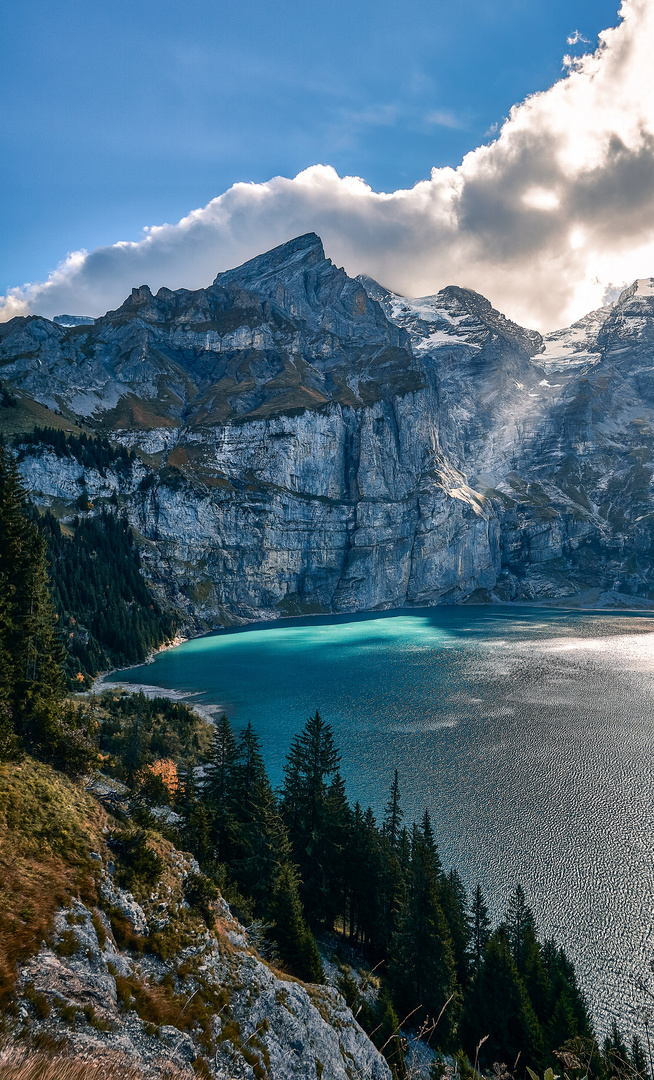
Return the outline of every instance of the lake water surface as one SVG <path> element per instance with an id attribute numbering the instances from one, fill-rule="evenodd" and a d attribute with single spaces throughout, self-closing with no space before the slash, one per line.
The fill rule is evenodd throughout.
<path id="1" fill-rule="evenodd" d="M 209 635 L 158 655 L 152 664 L 116 674 L 114 679 L 180 690 L 196 703 L 225 710 L 237 731 L 251 720 L 261 739 L 272 782 L 279 783 L 290 741 L 316 707 L 335 730 L 349 795 L 380 813 L 397 766 L 407 822 L 430 809 L 445 866 L 455 865 L 469 888 L 479 880 L 494 917 L 500 917 L 517 882 L 523 885 L 542 933 L 554 936 L 574 960 L 600 1031 L 613 1013 L 629 1028 L 643 995 L 636 990 L 636 978 L 649 975 L 654 948 L 654 615 L 483 606 L 291 620 Z"/>

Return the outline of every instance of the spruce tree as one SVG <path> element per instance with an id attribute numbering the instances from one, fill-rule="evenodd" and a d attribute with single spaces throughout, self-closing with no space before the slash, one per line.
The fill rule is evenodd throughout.
<path id="1" fill-rule="evenodd" d="M 292 973 L 309 982 L 325 982 L 319 953 L 314 938 L 305 922 L 299 893 L 297 872 L 290 863 L 284 863 L 279 869 L 274 882 L 270 908 L 274 922 L 272 934 L 282 961 Z"/>
<path id="2" fill-rule="evenodd" d="M 233 796 L 235 807 L 246 808 L 254 784 L 265 774 L 265 770 L 259 738 L 254 731 L 251 722 L 248 722 L 240 737 L 231 768 Z"/>
<path id="3" fill-rule="evenodd" d="M 439 881 L 440 867 L 430 833 L 414 826 L 412 841 L 411 860 L 406 899 L 398 918 L 398 929 L 392 943 L 389 964 L 389 980 L 400 1009 L 405 1014 L 422 1006 L 423 1016 L 437 1017 L 450 997 L 455 996 L 440 1024 L 439 1035 L 445 1043 L 455 1024 L 458 1005 L 455 963 L 449 929 L 439 901 Z"/>
<path id="4" fill-rule="evenodd" d="M 622 1034 L 615 1019 L 613 1017 L 609 1031 L 604 1041 L 603 1054 L 606 1073 L 609 1080 L 626 1080 L 633 1075 L 629 1054 Z"/>
<path id="5" fill-rule="evenodd" d="M 439 891 L 441 904 L 449 929 L 456 966 L 457 980 L 461 989 L 465 990 L 468 982 L 470 961 L 471 928 L 468 917 L 466 891 L 456 869 L 452 868 L 448 874 L 442 877 Z"/>
<path id="6" fill-rule="evenodd" d="M 267 918 L 270 914 L 270 897 L 280 866 L 290 861 L 291 849 L 286 829 L 279 813 L 274 795 L 266 774 L 263 770 L 252 780 L 246 803 L 241 809 L 237 830 L 236 852 L 232 865 L 239 887 L 254 901 L 256 914 Z"/>
<path id="7" fill-rule="evenodd" d="M 548 1001 L 546 1017 L 542 1021 L 546 1030 L 548 1044 L 553 1050 L 559 1047 L 570 1038 L 577 1037 L 588 1039 L 593 1037 L 592 1026 L 585 998 L 578 985 L 574 968 L 562 948 L 558 948 L 553 940 L 545 940 L 542 950 L 542 958 L 547 981 L 547 993 Z"/>
<path id="8" fill-rule="evenodd" d="M 401 808 L 398 770 L 395 769 L 394 776 L 384 814 L 383 825 L 383 830 L 391 845 L 394 849 L 398 842 L 402 824 L 403 813 Z"/>
<path id="9" fill-rule="evenodd" d="M 648 1067 L 644 1048 L 638 1036 L 634 1033 L 631 1043 L 631 1061 L 635 1074 L 636 1080 L 650 1080 Z"/>
<path id="10" fill-rule="evenodd" d="M 518 884 L 509 899 L 509 904 L 505 916 L 506 933 L 512 955 L 519 973 L 524 976 L 527 951 L 527 938 L 531 940 L 535 930 L 534 916 L 527 904 L 522 886 Z"/>
<path id="11" fill-rule="evenodd" d="M 505 930 L 501 928 L 492 935 L 487 945 L 481 966 L 467 996 L 461 1021 L 461 1037 L 464 1050 L 473 1061 L 479 1040 L 486 1039 L 480 1051 L 480 1065 L 488 1068 L 493 1062 L 504 1063 L 511 1072 L 519 1053 L 522 1063 L 536 1070 L 541 1068 L 543 1057 L 543 1044 L 540 1026 L 513 958 Z"/>
<path id="12" fill-rule="evenodd" d="M 0 666 L 5 683 L 0 696 L 0 720 L 1 742 L 5 753 L 15 753 L 17 742 L 37 756 L 71 772 L 84 768 L 92 754 L 88 733 L 79 719 L 63 709 L 64 680 L 62 666 L 64 654 L 49 593 L 44 541 L 29 518 L 27 504 L 15 460 L 0 443 Z M 72 742 L 75 752 L 69 752 Z"/>
<path id="13" fill-rule="evenodd" d="M 286 759 L 282 799 L 282 811 L 289 833 L 295 859 L 299 867 L 302 882 L 301 893 L 312 926 L 329 925 L 333 914 L 331 869 L 332 865 L 330 829 L 334 825 L 333 813 L 330 820 L 328 801 L 329 785 L 337 772 L 340 756 L 335 748 L 332 728 L 316 713 L 307 720 L 301 733 L 294 739 Z"/>
<path id="14" fill-rule="evenodd" d="M 480 969 L 485 949 L 491 935 L 491 924 L 487 907 L 482 893 L 481 886 L 477 884 L 474 894 L 471 909 L 471 951 L 472 973 L 474 977 Z"/>
<path id="15" fill-rule="evenodd" d="M 349 875 L 348 854 L 352 825 L 352 815 L 346 795 L 344 781 L 338 769 L 333 776 L 327 792 L 325 803 L 325 830 L 328 841 L 326 852 L 326 866 L 327 876 L 330 883 L 330 893 L 327 899 L 325 919 L 327 925 L 332 926 L 336 918 L 340 916 L 345 927 Z"/>
<path id="16" fill-rule="evenodd" d="M 206 773 L 205 797 L 212 816 L 213 839 L 216 859 L 220 862 L 225 862 L 230 858 L 231 838 L 234 828 L 234 769 L 236 757 L 236 742 L 227 717 L 224 713 L 215 725 L 210 759 Z"/>

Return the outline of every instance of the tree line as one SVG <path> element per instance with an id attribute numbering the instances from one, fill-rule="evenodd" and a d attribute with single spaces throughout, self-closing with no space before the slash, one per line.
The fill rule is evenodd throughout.
<path id="1" fill-rule="evenodd" d="M 266 924 L 281 960 L 290 971 L 307 980 L 321 981 L 322 972 L 315 938 L 334 933 L 343 946 L 361 956 L 382 976 L 378 1007 L 363 1016 L 376 1039 L 406 1017 L 408 1025 L 430 1032 L 430 1042 L 444 1053 L 463 1051 L 466 1060 L 487 1068 L 496 1062 L 541 1068 L 555 1063 L 554 1051 L 575 1039 L 594 1040 L 591 1020 L 571 962 L 553 940 L 539 941 L 534 918 L 520 884 L 513 891 L 504 919 L 493 928 L 480 886 L 469 896 L 455 868 L 443 868 L 429 812 L 411 826 L 404 824 L 397 771 L 393 779 L 382 820 L 377 822 L 371 810 L 348 802 L 332 729 L 316 711 L 293 742 L 286 759 L 282 789 L 274 793 L 266 772 L 259 741 L 250 725 L 236 738 L 225 715 L 216 724 L 211 755 L 200 781 L 189 768 L 175 795 L 175 808 L 181 816 L 179 842 L 194 852 L 205 874 L 219 884 L 241 918 Z M 402 1075 L 397 1046 L 391 1039 L 389 1055 L 398 1076 Z M 353 1005 L 357 1000 L 356 986 L 345 981 L 342 988 Z"/>
<path id="2" fill-rule="evenodd" d="M 21 456 L 31 453 L 44 446 L 48 447 L 60 458 L 75 458 L 84 468 L 96 468 L 103 476 L 107 468 L 111 467 L 124 471 L 128 470 L 136 459 L 135 452 L 121 445 L 114 445 L 104 436 L 90 436 L 83 432 L 79 436 L 61 429 L 35 426 L 31 433 L 23 433 L 15 438 Z"/>
<path id="3" fill-rule="evenodd" d="M 52 600 L 66 650 L 65 669 L 70 687 L 90 684 L 92 677 L 108 669 L 143 663 L 154 649 L 173 637 L 180 620 L 176 615 L 163 611 L 151 592 L 142 574 L 139 552 L 128 522 L 120 515 L 104 510 L 97 515 L 73 519 L 64 534 L 58 521 L 50 512 L 34 515 L 34 520 L 45 541 Z"/>

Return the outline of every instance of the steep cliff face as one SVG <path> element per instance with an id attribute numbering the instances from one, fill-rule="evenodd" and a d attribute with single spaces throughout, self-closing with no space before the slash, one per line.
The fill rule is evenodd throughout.
<path id="1" fill-rule="evenodd" d="M 179 1069 L 175 1076 L 211 1080 L 333 1080 L 391 1080 L 391 1071 L 334 986 L 301 983 L 261 956 L 257 949 L 256 924 L 247 931 L 234 917 L 221 895 L 201 912 L 189 904 L 189 884 L 200 871 L 197 862 L 154 831 L 147 831 L 147 849 L 159 862 L 156 879 L 133 874 L 129 892 L 120 882 L 121 866 L 114 839 L 121 826 L 93 798 L 121 786 L 98 776 L 84 787 L 27 757 L 19 765 L 4 762 L 0 769 L 0 856 L 3 868 L 2 952 L 3 1046 L 0 1050 L 0 1076 L 15 1075 L 3 1069 L 5 1042 L 67 1051 L 69 1061 L 121 1062 L 128 1077 L 134 1065 L 146 1076 L 167 1080 L 170 1065 Z M 259 948 L 265 942 L 259 923 Z M 68 1075 L 64 1062 L 58 1075 Z"/>
<path id="2" fill-rule="evenodd" d="M 0 329 L 0 375 L 24 402 L 35 401 L 55 414 L 56 426 L 77 423 L 136 449 L 140 457 L 127 472 L 83 473 L 77 462 L 25 447 L 21 468 L 33 495 L 65 515 L 83 488 L 95 506 L 110 497 L 122 506 L 143 539 L 144 561 L 155 584 L 199 626 L 314 612 L 340 612 L 459 601 L 567 596 L 587 589 L 621 591 L 647 599 L 654 560 L 652 533 L 654 291 L 649 281 L 634 284 L 615 304 L 545 338 L 513 324 L 476 293 L 453 286 L 417 301 L 398 296 L 366 278 L 354 281 L 325 258 L 320 239 L 309 233 L 218 277 L 211 287 L 197 292 L 136 289 L 121 308 L 92 323 L 66 327 L 39 318 L 15 319 Z"/>

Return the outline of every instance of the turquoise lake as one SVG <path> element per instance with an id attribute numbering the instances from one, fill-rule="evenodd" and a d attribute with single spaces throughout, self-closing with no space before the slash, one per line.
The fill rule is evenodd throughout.
<path id="1" fill-rule="evenodd" d="M 151 664 L 115 674 L 112 680 L 177 690 L 187 700 L 215 713 L 225 710 L 237 731 L 251 720 L 260 737 L 271 779 L 278 785 L 290 741 L 316 707 L 335 730 L 349 795 L 380 813 L 397 766 L 407 822 L 430 809 L 445 866 L 455 864 L 468 888 L 480 881 L 493 914 L 499 918 L 516 883 L 522 882 L 542 933 L 553 936 L 571 954 L 600 1030 L 614 1013 L 628 1030 L 634 1026 L 632 1011 L 645 1003 L 636 981 L 649 976 L 654 945 L 654 614 L 479 606 L 288 620 L 212 634 L 159 654 Z"/>

